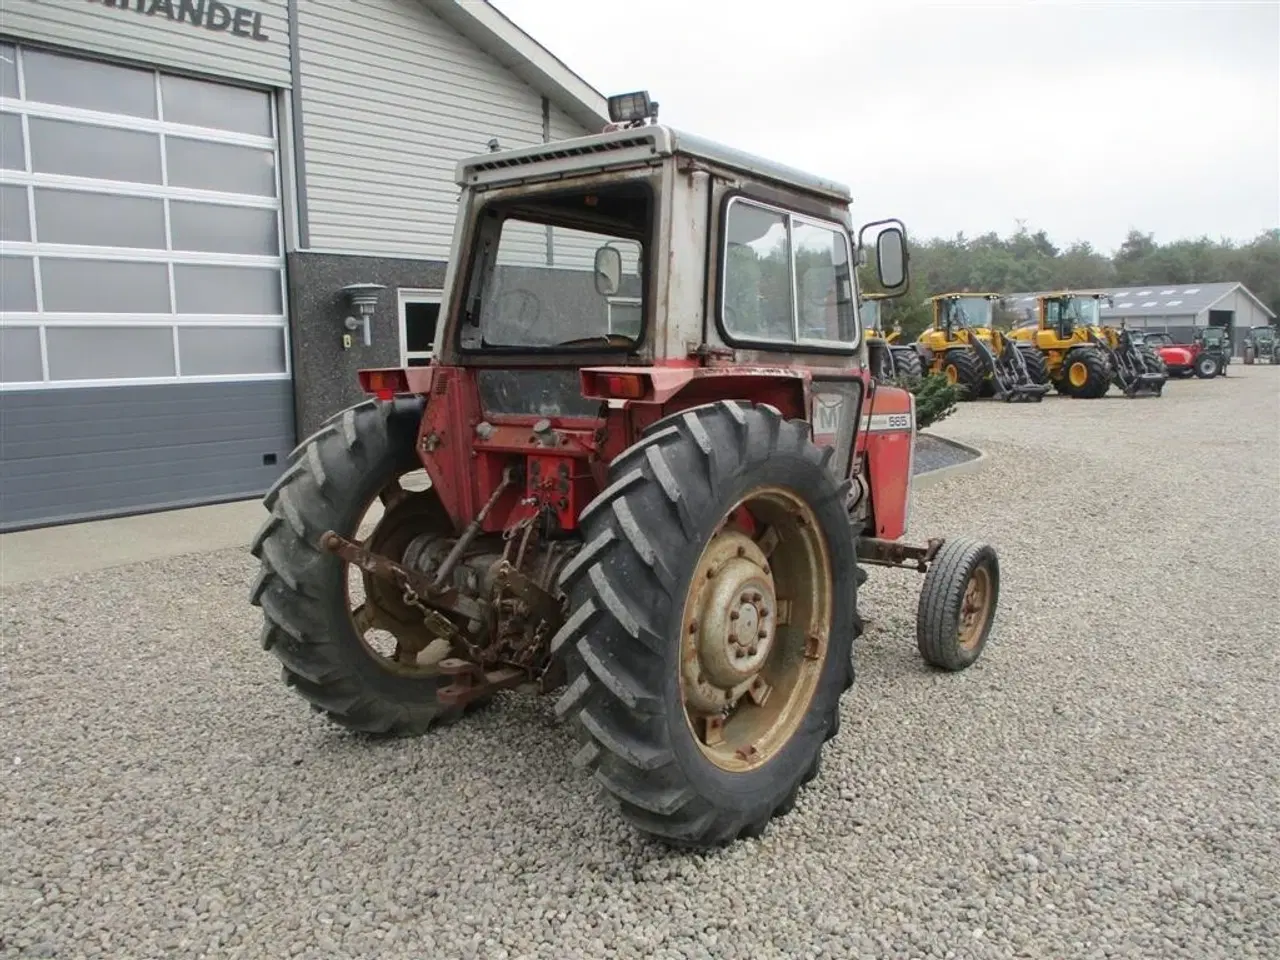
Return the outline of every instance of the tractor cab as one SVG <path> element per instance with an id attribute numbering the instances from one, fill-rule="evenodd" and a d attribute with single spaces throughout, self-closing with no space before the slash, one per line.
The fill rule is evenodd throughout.
<path id="1" fill-rule="evenodd" d="M 933 343 L 940 332 L 949 340 L 954 339 L 958 330 L 966 330 L 977 336 L 989 338 L 993 324 L 995 307 L 1002 299 L 996 293 L 946 293 L 929 298 L 932 305 L 932 323 L 921 336 L 922 342 Z"/>
<path id="2" fill-rule="evenodd" d="M 823 745 L 839 731 L 840 697 L 853 681 L 853 641 L 863 628 L 856 601 L 866 564 L 923 572 L 914 640 L 925 662 L 960 671 L 979 658 L 991 629 L 1001 581 L 994 549 L 968 537 L 903 543 L 911 496 L 916 428 L 913 394 L 868 375 L 856 269 L 864 263 L 890 295 L 908 286 L 905 233 L 899 221 L 880 221 L 852 231 L 848 187 L 656 123 L 656 105 L 643 92 L 610 99 L 611 127 L 600 134 L 466 157 L 455 168 L 461 192 L 434 353 L 427 366 L 360 371 L 367 400 L 338 412 L 300 446 L 263 501 L 270 514 L 252 544 L 262 569 L 249 597 L 263 612 L 263 646 L 283 663 L 285 682 L 331 720 L 351 730 L 420 736 L 515 686 L 556 696 L 554 709 L 579 742 L 575 757 L 639 831 L 676 845 L 708 848 L 763 831 L 818 773 Z"/>

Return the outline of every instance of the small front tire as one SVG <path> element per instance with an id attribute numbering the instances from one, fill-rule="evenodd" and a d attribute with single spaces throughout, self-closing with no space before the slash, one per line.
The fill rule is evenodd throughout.
<path id="1" fill-rule="evenodd" d="M 1201 355 L 1196 361 L 1194 369 L 1195 374 L 1198 378 L 1205 379 L 1209 379 L 1218 375 L 1220 371 L 1218 359 L 1210 355 Z"/>
<path id="2" fill-rule="evenodd" d="M 922 657 L 931 666 L 954 672 L 970 667 L 980 656 L 987 642 L 998 603 L 1000 579 L 998 556 L 990 545 L 966 537 L 945 541 L 935 557 L 926 575 L 919 601 L 917 619 L 917 644 Z"/>

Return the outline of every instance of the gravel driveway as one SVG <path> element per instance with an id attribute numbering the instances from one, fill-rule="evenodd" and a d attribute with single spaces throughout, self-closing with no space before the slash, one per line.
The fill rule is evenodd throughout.
<path id="1" fill-rule="evenodd" d="M 709 856 L 672 854 L 637 837 L 596 799 L 546 701 L 512 694 L 458 726 L 417 741 L 371 744 L 330 728 L 281 685 L 245 596 L 255 563 L 241 549 L 143 564 L 5 591 L 0 706 L 0 956 L 473 958 L 1075 957 L 1276 957 L 1280 952 L 1280 688 L 1277 672 L 1280 369 L 1234 365 L 1228 379 L 1169 383 L 1164 399 L 967 404 L 936 431 L 985 449 L 991 466 L 922 491 L 914 507 L 913 537 L 969 533 L 992 540 L 1002 553 L 1003 603 L 987 655 L 965 675 L 941 676 L 922 669 L 913 644 L 918 575 L 874 570 L 862 598 L 872 626 L 858 653 L 859 674 L 822 774 L 764 838 Z"/>

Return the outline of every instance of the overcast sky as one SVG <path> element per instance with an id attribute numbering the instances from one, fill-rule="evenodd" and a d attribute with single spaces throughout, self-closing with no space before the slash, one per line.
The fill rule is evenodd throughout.
<path id="1" fill-rule="evenodd" d="M 1109 253 L 1132 226 L 1153 233 L 1160 242 L 1205 234 L 1245 240 L 1280 224 L 1280 0 L 1253 2 L 910 2 L 906 0 L 491 0 L 501 10 L 604 94 L 647 88 L 660 105 L 662 122 L 849 183 L 855 196 L 855 220 L 898 215 L 915 237 L 1013 231 L 1019 219 L 1063 245 L 1082 238 Z"/>

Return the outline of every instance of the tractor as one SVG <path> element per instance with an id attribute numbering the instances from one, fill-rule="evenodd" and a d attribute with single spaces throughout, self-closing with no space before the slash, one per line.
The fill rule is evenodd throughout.
<path id="1" fill-rule="evenodd" d="M 1129 331 L 1131 337 L 1140 345 L 1144 352 L 1150 352 L 1162 363 L 1167 376 L 1186 378 L 1195 374 L 1195 352 L 1185 345 L 1178 344 L 1166 331 L 1145 331 L 1139 332 Z"/>
<path id="2" fill-rule="evenodd" d="M 849 188 L 661 125 L 646 93 L 609 98 L 611 124 L 598 134 L 481 154 L 458 162 L 459 201 L 433 360 L 424 366 L 363 368 L 357 376 L 366 399 L 336 413 L 298 446 L 263 501 L 270 514 L 251 545 L 261 567 L 249 597 L 263 612 L 262 645 L 281 662 L 286 686 L 342 728 L 380 736 L 419 736 L 515 689 L 556 695 L 554 711 L 578 743 L 574 759 L 637 832 L 678 848 L 708 849 L 762 834 L 818 774 L 825 743 L 840 732 L 840 699 L 853 683 L 860 564 L 921 571 L 914 640 L 924 662 L 945 672 L 967 669 L 986 647 L 999 596 L 1000 568 L 994 547 L 966 537 L 906 543 L 915 438 L 914 397 L 869 376 L 855 270 L 865 258 L 888 293 L 908 284 L 905 231 L 896 219 L 851 228 Z M 639 321 L 622 331 L 610 323 L 610 301 L 620 295 L 640 300 Z"/>
<path id="3" fill-rule="evenodd" d="M 873 375 L 881 382 L 894 383 L 919 379 L 924 376 L 924 360 L 917 344 L 900 344 L 900 331 L 896 328 L 884 331 L 882 304 L 893 297 L 887 294 L 865 293 L 861 295 L 860 314 L 862 326 L 869 353 L 869 365 Z"/>
<path id="4" fill-rule="evenodd" d="M 1219 376 L 1225 376 L 1231 359 L 1230 333 L 1225 327 L 1210 326 L 1196 330 L 1192 346 L 1194 358 L 1193 368 L 1197 377 L 1203 379 L 1209 379 Z"/>
<path id="5" fill-rule="evenodd" d="M 1280 363 L 1280 338 L 1276 337 L 1276 326 L 1267 324 L 1251 327 L 1245 345 L 1245 364 L 1253 364 L 1259 362 L 1266 362 L 1272 365 Z"/>
<path id="6" fill-rule="evenodd" d="M 993 322 L 994 305 L 1002 299 L 994 293 L 948 293 L 931 297 L 933 316 L 930 326 L 921 333 L 918 340 L 929 359 L 928 372 L 944 374 L 949 382 L 962 387 L 965 400 L 988 396 L 1011 400 L 1040 400 L 1047 391 L 1040 387 L 1047 381 L 1042 358 L 1034 349 L 1025 349 L 1007 335 L 995 329 Z"/>

